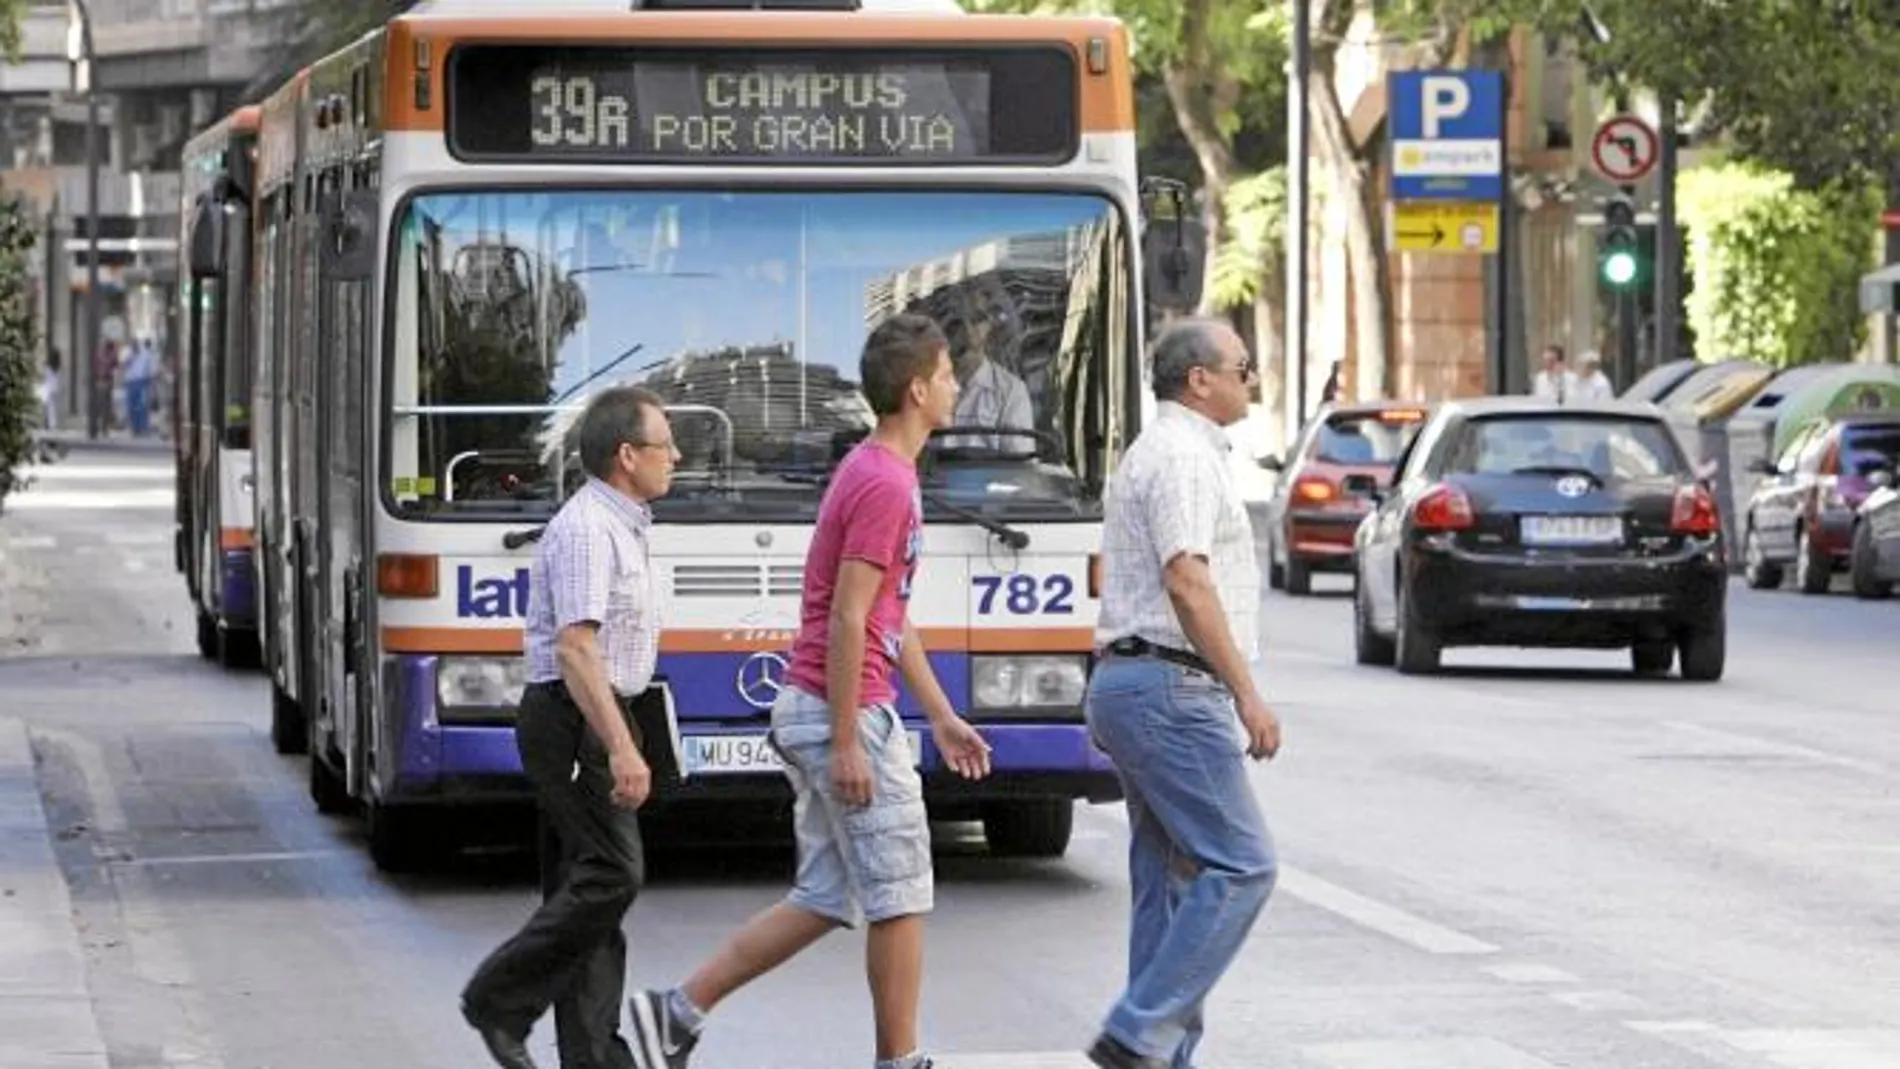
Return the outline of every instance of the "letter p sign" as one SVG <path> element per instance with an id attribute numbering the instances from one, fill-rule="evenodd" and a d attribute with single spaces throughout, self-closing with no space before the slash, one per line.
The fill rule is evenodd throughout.
<path id="1" fill-rule="evenodd" d="M 1423 138 L 1430 140 L 1439 138 L 1441 123 L 1455 120 L 1464 115 L 1471 105 L 1469 88 L 1460 77 L 1428 76 L 1421 79 L 1421 112 Z"/>

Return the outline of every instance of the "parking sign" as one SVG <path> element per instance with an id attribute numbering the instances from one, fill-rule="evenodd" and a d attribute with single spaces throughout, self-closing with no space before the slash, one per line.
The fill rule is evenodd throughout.
<path id="1" fill-rule="evenodd" d="M 1494 70 L 1426 70 L 1392 72 L 1388 84 L 1393 200 L 1495 201 L 1502 198 L 1504 98 L 1502 73 Z"/>

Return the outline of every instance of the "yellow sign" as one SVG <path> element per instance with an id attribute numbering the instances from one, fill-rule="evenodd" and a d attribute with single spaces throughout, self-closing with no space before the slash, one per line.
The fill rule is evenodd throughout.
<path id="1" fill-rule="evenodd" d="M 1408 201 L 1391 203 L 1388 215 L 1388 235 L 1391 247 L 1400 251 L 1487 254 L 1497 251 L 1499 207 L 1495 202 Z"/>

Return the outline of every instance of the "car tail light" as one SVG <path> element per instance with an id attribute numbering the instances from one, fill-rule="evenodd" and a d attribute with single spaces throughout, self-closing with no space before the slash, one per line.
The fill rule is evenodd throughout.
<path id="1" fill-rule="evenodd" d="M 1469 529 L 1475 525 L 1475 514 L 1468 496 L 1458 487 L 1448 484 L 1439 484 L 1426 491 L 1415 503 L 1412 510 L 1412 523 L 1415 529 L 1422 531 L 1452 531 Z"/>
<path id="2" fill-rule="evenodd" d="M 1714 535 L 1719 529 L 1719 518 L 1715 500 L 1706 487 L 1698 485 L 1681 488 L 1677 491 L 1672 508 L 1671 529 L 1675 533 L 1691 535 Z"/>
<path id="3" fill-rule="evenodd" d="M 1292 495 L 1300 502 L 1314 504 L 1323 504 L 1337 499 L 1340 495 L 1339 488 L 1330 480 L 1317 476 L 1302 476 L 1293 484 Z"/>

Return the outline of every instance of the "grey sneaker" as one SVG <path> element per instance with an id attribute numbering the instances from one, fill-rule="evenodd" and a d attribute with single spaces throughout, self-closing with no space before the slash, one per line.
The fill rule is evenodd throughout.
<path id="1" fill-rule="evenodd" d="M 671 1014 L 666 992 L 643 990 L 629 999 L 630 1020 L 633 1032 L 630 1046 L 637 1069 L 685 1069 L 698 1038 Z"/>
<path id="2" fill-rule="evenodd" d="M 1092 1064 L 1103 1069 L 1169 1069 L 1169 1063 L 1162 1059 L 1144 1057 L 1111 1036 L 1104 1034 L 1099 1036 L 1086 1053 Z"/>

